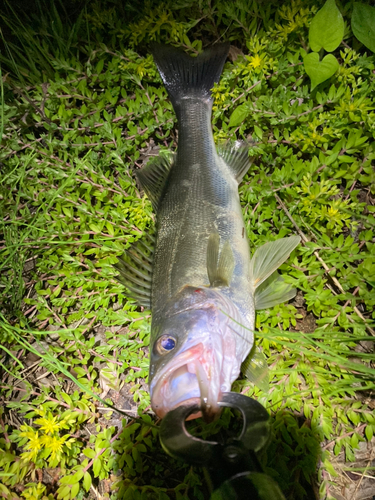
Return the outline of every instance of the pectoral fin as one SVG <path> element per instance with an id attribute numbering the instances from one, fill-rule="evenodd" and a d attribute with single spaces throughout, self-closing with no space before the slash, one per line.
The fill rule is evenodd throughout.
<path id="1" fill-rule="evenodd" d="M 250 278 L 255 291 L 271 274 L 275 272 L 284 261 L 288 258 L 290 254 L 299 243 L 301 238 L 298 236 L 292 236 L 290 237 L 281 239 L 271 242 L 269 242 L 257 249 L 250 262 Z"/>
<path id="2" fill-rule="evenodd" d="M 269 371 L 267 362 L 264 354 L 260 348 L 257 345 L 250 353 L 241 366 L 241 370 L 243 374 L 249 381 L 253 383 L 258 387 L 264 392 L 268 392 L 269 388 Z"/>
<path id="3" fill-rule="evenodd" d="M 258 310 L 270 308 L 280 303 L 286 302 L 295 297 L 297 290 L 287 283 L 284 280 L 276 270 L 255 290 L 255 309 Z"/>
<path id="4" fill-rule="evenodd" d="M 207 272 L 211 287 L 224 286 L 229 286 L 233 273 L 235 263 L 233 253 L 229 241 L 226 241 L 223 246 L 219 258 L 220 237 L 218 233 L 213 233 L 209 236 L 207 250 Z"/>

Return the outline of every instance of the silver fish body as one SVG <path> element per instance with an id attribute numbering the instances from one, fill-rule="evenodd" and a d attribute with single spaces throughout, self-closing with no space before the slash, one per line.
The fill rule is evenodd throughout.
<path id="1" fill-rule="evenodd" d="M 221 293 L 230 298 L 239 309 L 245 322 L 252 325 L 254 318 L 254 303 L 248 274 L 250 253 L 238 192 L 238 183 L 230 169 L 217 153 L 211 129 L 211 102 L 192 98 L 184 101 L 179 114 L 179 137 L 177 157 L 171 170 L 167 188 L 158 212 L 157 239 L 154 260 L 152 290 L 152 302 L 153 324 L 157 324 L 162 316 L 166 301 L 174 297 L 179 290 L 186 285 L 197 286 L 210 286 L 207 271 L 207 255 L 208 239 L 211 234 L 216 233 L 220 236 L 220 242 L 230 242 L 235 264 L 230 286 L 221 288 Z"/>
<path id="2" fill-rule="evenodd" d="M 157 236 L 154 259 L 152 287 L 152 314 L 151 345 L 155 344 L 160 336 L 167 335 L 177 340 L 176 346 L 170 353 L 155 349 L 151 354 L 150 385 L 153 408 L 161 416 L 177 405 L 198 399 L 206 415 L 218 411 L 217 403 L 221 393 L 230 390 L 231 383 L 239 374 L 241 363 L 253 345 L 254 301 L 249 280 L 250 252 L 238 192 L 238 182 L 230 168 L 218 154 L 211 130 L 212 96 L 203 88 L 205 79 L 211 79 L 209 86 L 213 86 L 215 75 L 204 73 L 206 61 L 211 59 L 206 53 L 194 60 L 185 56 L 176 69 L 179 76 L 190 72 L 189 79 L 194 80 L 194 73 L 203 80 L 185 88 L 184 82 L 170 86 L 171 73 L 165 65 L 165 55 L 171 63 L 178 54 L 172 49 L 166 52 L 164 47 L 162 55 L 155 49 L 154 57 L 169 92 L 178 117 L 179 130 L 177 155 L 170 172 L 157 215 Z M 229 242 L 234 262 L 230 285 L 206 290 L 210 285 L 207 269 L 207 252 L 209 236 L 217 234 L 220 242 Z M 222 45 L 210 50 L 217 59 L 216 75 L 220 74 L 229 46 Z M 243 330 L 241 338 L 235 334 L 238 328 Z M 233 316 L 237 319 L 237 324 L 232 321 Z"/>
<path id="3" fill-rule="evenodd" d="M 231 385 L 239 375 L 241 364 L 253 346 L 255 311 L 256 287 L 266 280 L 284 260 L 296 243 L 284 245 L 284 257 L 274 259 L 279 249 L 271 245 L 262 257 L 259 253 L 255 262 L 250 260 L 250 251 L 238 193 L 238 185 L 250 165 L 246 146 L 230 145 L 219 156 L 214 141 L 211 126 L 212 98 L 210 90 L 219 78 L 229 49 L 229 45 L 217 45 L 193 59 L 174 47 L 154 46 L 153 55 L 177 115 L 179 126 L 177 154 L 171 166 L 163 161 L 148 165 L 137 174 L 157 213 L 157 234 L 153 260 L 151 287 L 151 308 L 152 312 L 150 373 L 149 378 L 152 408 L 161 417 L 180 404 L 197 403 L 207 418 L 211 418 L 219 412 L 218 402 L 222 392 L 230 391 Z M 270 294 L 267 282 L 261 299 Z"/>

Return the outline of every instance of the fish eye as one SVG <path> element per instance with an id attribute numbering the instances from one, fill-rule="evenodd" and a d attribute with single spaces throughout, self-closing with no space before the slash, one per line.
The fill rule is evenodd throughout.
<path id="1" fill-rule="evenodd" d="M 171 351 L 175 348 L 176 344 L 176 340 L 172 337 L 168 335 L 163 335 L 157 340 L 156 347 L 159 354 L 164 354 Z"/>

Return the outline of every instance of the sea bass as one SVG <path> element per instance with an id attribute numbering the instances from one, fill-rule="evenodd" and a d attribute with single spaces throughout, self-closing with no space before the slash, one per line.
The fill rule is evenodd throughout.
<path id="1" fill-rule="evenodd" d="M 149 379 L 152 409 L 160 417 L 181 404 L 198 404 L 201 410 L 194 418 L 202 414 L 210 420 L 221 411 L 218 405 L 222 393 L 229 391 L 254 343 L 255 311 L 292 298 L 296 292 L 289 286 L 274 287 L 279 280 L 275 272 L 299 242 L 299 237 L 294 236 L 268 243 L 256 251 L 252 260 L 237 187 L 250 166 L 248 146 L 236 143 L 227 145 L 218 152 L 214 142 L 211 126 L 212 99 L 211 90 L 220 77 L 230 45 L 220 43 L 194 58 L 173 47 L 156 45 L 152 49 L 153 56 L 178 118 L 178 150 L 172 162 L 163 157 L 156 158 L 136 173 L 157 214 L 155 247 L 148 241 L 141 241 L 122 258 L 117 265 L 121 280 L 140 303 L 151 308 L 152 314 Z"/>

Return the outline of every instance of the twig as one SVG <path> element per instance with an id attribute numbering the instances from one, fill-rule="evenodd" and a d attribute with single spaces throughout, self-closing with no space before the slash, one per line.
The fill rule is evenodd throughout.
<path id="1" fill-rule="evenodd" d="M 327 100 L 326 102 L 315 107 L 311 109 L 297 115 L 292 115 L 288 117 L 287 117 L 283 120 L 281 120 L 281 124 L 282 123 L 289 120 L 301 118 L 299 117 L 307 115 L 323 107 L 324 105 L 329 104 L 333 101 Z"/>
<path id="2" fill-rule="evenodd" d="M 358 484 L 354 492 L 354 496 L 357 497 L 357 492 L 362 482 L 366 472 L 370 465 L 371 465 L 374 453 L 374 449 L 371 450 L 370 458 L 366 466 L 365 470 L 362 474 Z M 367 477 L 372 477 L 370 478 L 375 479 L 374 477 L 368 476 Z"/>

